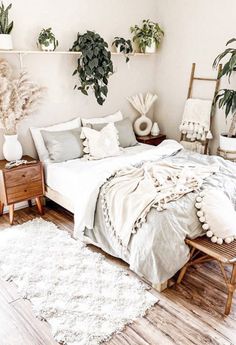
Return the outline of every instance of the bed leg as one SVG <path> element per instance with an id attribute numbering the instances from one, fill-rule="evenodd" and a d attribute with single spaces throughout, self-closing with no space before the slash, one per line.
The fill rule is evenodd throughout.
<path id="1" fill-rule="evenodd" d="M 167 290 L 168 284 L 168 280 L 160 284 L 153 284 L 152 287 L 159 292 L 161 292 L 165 290 L 166 288 Z"/>

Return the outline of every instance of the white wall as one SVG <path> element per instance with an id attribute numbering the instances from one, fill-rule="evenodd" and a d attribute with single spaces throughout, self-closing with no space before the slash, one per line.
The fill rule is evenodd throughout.
<path id="1" fill-rule="evenodd" d="M 158 56 L 157 69 L 156 90 L 159 96 L 159 101 L 156 107 L 156 117 L 160 124 L 162 129 L 169 137 L 179 139 L 178 127 L 181 120 L 184 104 L 187 94 L 191 66 L 192 62 L 196 62 L 198 74 L 204 76 L 214 76 L 216 72 L 212 70 L 212 63 L 214 59 L 219 52 L 223 51 L 226 41 L 233 37 L 236 37 L 235 24 L 236 0 L 159 0 L 157 5 L 158 9 L 158 16 L 164 24 L 165 36 L 165 40 L 161 50 Z M 216 139 L 213 144 L 214 151 L 217 146 L 218 133 L 225 129 L 225 123 L 223 113 L 218 111 L 214 121 L 214 133 Z M 211 83 L 204 84 L 197 84 L 194 95 L 206 98 L 211 97 L 213 91 Z M 225 83 L 220 84 L 223 87 Z M 233 82 L 232 86 L 236 86 Z"/>
<path id="2" fill-rule="evenodd" d="M 155 73 L 156 57 L 133 57 L 129 70 L 122 56 L 113 57 L 116 73 L 111 77 L 109 85 L 109 95 L 106 102 L 102 107 L 97 104 L 93 95 L 87 97 L 78 92 L 73 90 L 75 79 L 72 75 L 76 62 L 76 57 L 56 55 L 26 55 L 24 59 L 24 64 L 34 80 L 48 88 L 47 95 L 39 111 L 20 125 L 19 130 L 19 138 L 23 145 L 24 153 L 35 155 L 28 127 L 33 126 L 47 125 L 70 119 L 76 116 L 92 117 L 113 112 L 119 109 L 123 111 L 125 116 L 130 116 L 132 120 L 137 115 L 125 98 L 138 92 L 155 91 Z M 145 18 L 156 20 L 156 0 L 139 1 L 133 0 L 70 0 L 66 1 L 58 0 L 11 0 L 13 6 L 11 17 L 14 21 L 13 39 L 15 49 L 36 49 L 36 41 L 38 34 L 42 27 L 52 27 L 55 34 L 59 41 L 59 50 L 69 50 L 76 37 L 77 32 L 83 32 L 88 29 L 97 31 L 111 44 L 113 37 L 119 35 L 129 37 L 129 27 Z M 6 55 L 16 68 L 20 68 L 18 56 Z M 2 154 L 2 134 L 0 140 L 0 157 Z"/>

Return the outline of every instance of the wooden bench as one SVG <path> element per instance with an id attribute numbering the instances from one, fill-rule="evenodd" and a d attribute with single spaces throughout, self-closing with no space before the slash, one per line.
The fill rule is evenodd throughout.
<path id="1" fill-rule="evenodd" d="M 231 242 L 233 243 L 219 245 L 211 242 L 208 238 L 204 236 L 193 240 L 187 239 L 186 242 L 190 247 L 190 257 L 189 261 L 181 270 L 177 280 L 178 285 L 182 280 L 188 267 L 192 265 L 199 264 L 210 261 L 215 260 L 217 261 L 219 265 L 225 281 L 227 288 L 228 293 L 225 309 L 225 313 L 227 316 L 230 312 L 234 292 L 236 288 L 236 241 Z M 228 277 L 224 266 L 232 266 L 232 270 L 231 277 Z"/>

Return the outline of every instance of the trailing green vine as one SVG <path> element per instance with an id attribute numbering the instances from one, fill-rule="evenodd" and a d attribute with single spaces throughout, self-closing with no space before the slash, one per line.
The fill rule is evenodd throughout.
<path id="1" fill-rule="evenodd" d="M 81 55 L 78 59 L 78 67 L 74 70 L 73 75 L 79 75 L 79 85 L 76 84 L 74 88 L 80 90 L 84 95 L 88 95 L 89 88 L 93 90 L 98 104 L 103 105 L 108 93 L 108 81 L 109 77 L 113 74 L 113 64 L 111 58 L 111 53 L 108 49 L 108 45 L 100 35 L 96 33 L 91 31 L 87 31 L 86 33 L 81 35 L 80 33 L 77 34 L 77 38 L 70 50 L 71 51 L 81 52 Z"/>

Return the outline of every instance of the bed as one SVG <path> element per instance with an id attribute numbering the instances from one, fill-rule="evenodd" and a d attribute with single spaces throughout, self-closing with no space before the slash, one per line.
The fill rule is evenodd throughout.
<path id="1" fill-rule="evenodd" d="M 141 144 L 125 149 L 121 156 L 108 158 L 95 161 L 86 161 L 77 159 L 61 163 L 45 163 L 46 196 L 74 213 L 75 219 L 75 237 L 82 239 L 85 243 L 94 245 L 113 256 L 120 258 L 129 264 L 130 268 L 140 276 L 151 282 L 154 287 L 160 290 L 166 287 L 166 282 L 181 268 L 185 265 L 189 258 L 189 249 L 185 242 L 186 237 L 193 239 L 204 234 L 196 213 L 195 204 L 196 192 L 188 193 L 179 199 L 169 203 L 166 211 L 158 212 L 154 207 L 149 210 L 146 220 L 138 231 L 132 235 L 126 250 L 115 240 L 113 235 L 107 227 L 103 210 L 102 199 L 100 191 L 104 183 L 108 179 L 118 170 L 128 166 L 135 165 L 148 161 L 159 161 L 179 165 L 186 163 L 206 167 L 217 166 L 217 172 L 206 177 L 203 182 L 204 186 L 209 186 L 222 189 L 236 206 L 236 165 L 215 156 L 205 156 L 185 150 L 175 141 L 169 140 L 157 147 Z"/>

